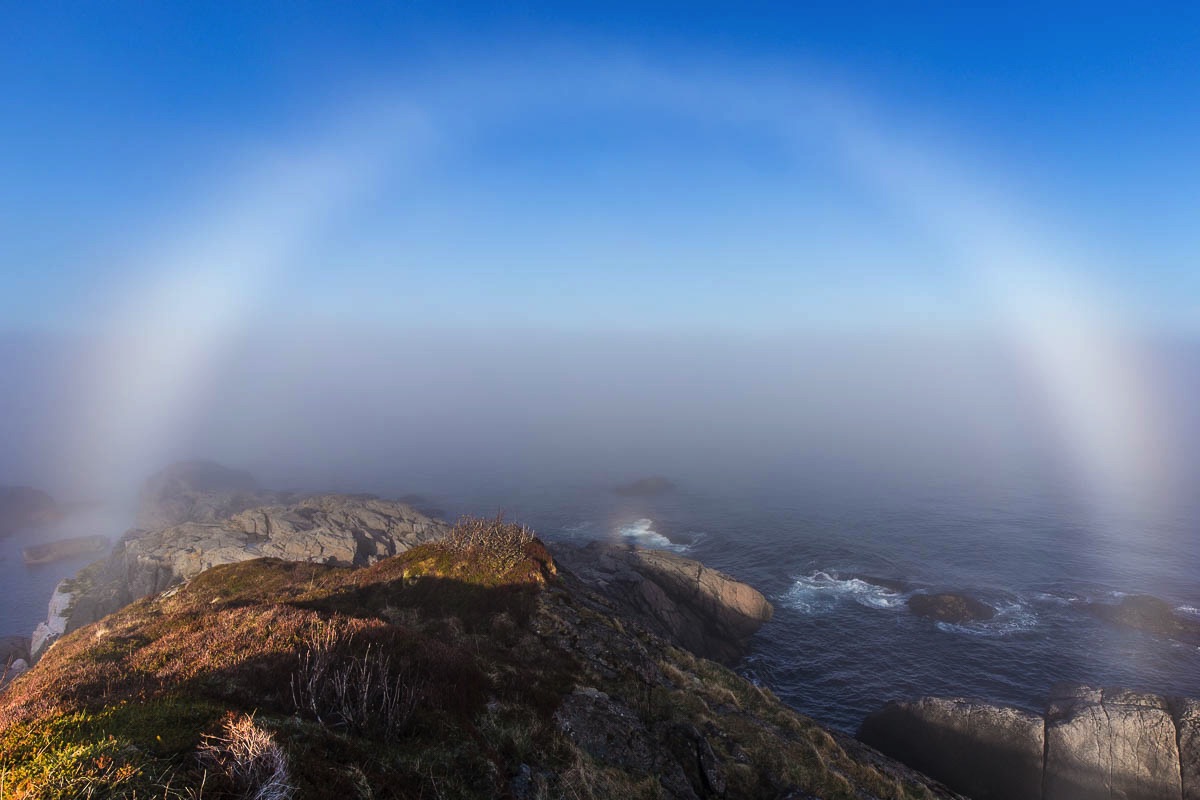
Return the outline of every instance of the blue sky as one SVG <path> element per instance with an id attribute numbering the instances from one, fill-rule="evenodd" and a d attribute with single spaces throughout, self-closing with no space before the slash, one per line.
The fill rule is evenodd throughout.
<path id="1" fill-rule="evenodd" d="M 1200 154 L 1200 12 L 1195 4 L 1009 4 L 989 10 L 963 4 L 534 4 L 380 3 L 376 4 L 12 4 L 0 34 L 0 328 L 84 330 L 111 322 L 110 309 L 144 303 L 144 290 L 183 270 L 179 253 L 239 227 L 210 278 L 221 283 L 248 242 L 275 235 L 286 217 L 289 240 L 241 291 L 242 316 L 377 324 L 492 324 L 597 328 L 758 330 L 962 325 L 987 314 L 995 288 L 962 263 L 975 245 L 1039 229 L 1021 252 L 1043 254 L 1141 330 L 1194 332 L 1200 313 Z M 292 202 L 294 175 L 318 171 L 309 188 L 332 199 L 257 220 L 261 210 Z M 973 226 L 944 212 L 977 202 L 976 219 L 1012 213 L 1007 226 L 959 238 L 947 226 Z M 879 170 L 913 154 L 921 169 Z M 356 174 L 349 188 L 320 170 Z"/>

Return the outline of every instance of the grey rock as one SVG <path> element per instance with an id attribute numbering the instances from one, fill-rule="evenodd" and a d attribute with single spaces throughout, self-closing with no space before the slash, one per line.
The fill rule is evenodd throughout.
<path id="1" fill-rule="evenodd" d="M 1044 794 L 1047 800 L 1085 800 L 1102 797 L 1147 800 L 1181 796 L 1180 763 L 1175 727 L 1166 701 L 1159 696 L 1116 689 L 1095 689 L 1079 686 L 1060 686 L 1052 693 L 1046 717 Z"/>
<path id="2" fill-rule="evenodd" d="M 217 565 L 267 557 L 344 566 L 366 566 L 447 534 L 449 525 L 425 516 L 406 505 L 361 495 L 318 495 L 287 505 L 273 505 L 243 510 L 215 523 L 190 521 L 157 530 L 134 530 L 125 535 L 108 558 L 82 570 L 76 576 L 61 583 L 52 598 L 49 617 L 35 633 L 35 658 L 57 637 L 98 620 L 141 597 L 153 595 L 192 578 L 204 570 Z"/>
<path id="3" fill-rule="evenodd" d="M 172 464 L 149 478 L 144 484 L 139 496 L 139 510 L 136 524 L 139 529 L 156 530 L 188 522 L 203 523 L 217 522 L 241 511 L 258 506 L 287 501 L 291 498 L 285 493 L 263 491 L 249 472 L 228 468 L 210 461 L 186 461 Z"/>
<path id="4" fill-rule="evenodd" d="M 740 658 L 748 639 L 773 615 L 773 608 L 763 595 L 752 587 L 720 572 L 673 553 L 593 541 L 582 549 L 558 545 L 554 550 L 555 558 L 601 594 L 607 597 L 628 616 L 653 632 L 699 655 L 728 663 Z"/>
<path id="5" fill-rule="evenodd" d="M 956 698 L 925 698 L 912 702 L 892 702 L 865 720 L 858 734 L 860 740 L 963 793 L 977 800 L 1003 800 L 1009 798 L 1026 798 L 1033 800 L 1041 797 L 1044 722 L 1041 716 L 1016 709 Z"/>
<path id="6" fill-rule="evenodd" d="M 1133 595 L 1124 597 L 1119 603 L 1092 603 L 1087 606 L 1093 614 L 1111 623 L 1194 644 L 1200 645 L 1200 621 L 1177 613 L 1167 602 L 1149 595 Z"/>

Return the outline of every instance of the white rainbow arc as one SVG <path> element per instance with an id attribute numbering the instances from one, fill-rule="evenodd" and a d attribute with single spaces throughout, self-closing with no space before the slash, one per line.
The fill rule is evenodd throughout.
<path id="1" fill-rule="evenodd" d="M 589 84 L 571 95 L 697 115 L 716 115 L 770 128 L 800 146 L 816 137 L 840 149 L 849 166 L 947 248 L 993 302 L 998 315 L 1049 397 L 1081 477 L 1098 495 L 1150 499 L 1163 484 L 1150 394 L 1129 347 L 1093 298 L 1081 270 L 1069 270 L 1021 226 L 1005 222 L 1004 205 L 988 198 L 981 181 L 966 182 L 950 163 L 865 125 L 843 94 L 809 83 L 781 89 L 781 84 L 660 70 L 618 59 L 620 70 L 591 66 L 538 71 L 559 76 L 550 92 L 561 92 L 564 80 Z M 127 467 L 145 470 L 159 454 L 154 449 L 197 400 L 206 371 L 229 337 L 254 316 L 271 279 L 286 279 L 288 262 L 321 222 L 354 201 L 378 174 L 380 163 L 406 147 L 406 135 L 393 126 L 381 137 L 377 118 L 361 115 L 330 143 L 299 150 L 242 180 L 216 211 L 152 260 L 149 277 L 115 314 L 114 333 L 97 353 L 85 437 L 91 448 L 84 467 L 128 477 Z M 445 119 L 459 119 L 464 103 L 477 102 L 485 115 L 510 114 L 546 106 L 544 78 L 494 71 L 484 81 L 448 81 Z"/>

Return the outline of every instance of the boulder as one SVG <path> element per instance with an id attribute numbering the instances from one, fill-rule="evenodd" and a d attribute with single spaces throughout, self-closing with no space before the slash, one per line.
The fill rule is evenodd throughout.
<path id="1" fill-rule="evenodd" d="M 1175 725 L 1166 702 L 1162 697 L 1118 689 L 1099 689 L 1071 685 L 1054 687 L 1046 715 L 1044 795 L 1047 800 L 1087 800 L 1100 797 L 1118 797 L 1127 800 L 1156 800 L 1181 797 L 1180 762 Z"/>
<path id="2" fill-rule="evenodd" d="M 1091 603 L 1088 607 L 1091 612 L 1100 618 L 1115 624 L 1186 642 L 1200 646 L 1200 619 L 1185 616 L 1178 613 L 1165 601 L 1149 595 L 1133 595 L 1124 597 L 1119 603 Z"/>
<path id="3" fill-rule="evenodd" d="M 747 640 L 773 615 L 773 607 L 760 592 L 748 585 L 690 559 L 669 552 L 639 548 L 633 545 L 593 542 L 581 549 L 560 545 L 554 551 L 556 559 L 611 601 L 629 617 L 653 632 L 699 655 L 728 663 L 736 661 L 744 651 Z"/>
<path id="4" fill-rule="evenodd" d="M 965 594 L 948 592 L 935 594 L 915 594 L 907 600 L 908 608 L 916 615 L 942 622 L 957 624 L 973 621 L 988 620 L 994 617 L 996 612 L 991 606 Z"/>
<path id="5" fill-rule="evenodd" d="M 958 698 L 925 698 L 912 702 L 892 702 L 866 719 L 857 734 L 861 741 L 977 800 L 1038 799 L 1041 795 L 1044 722 L 1041 716 L 1029 712 Z"/>

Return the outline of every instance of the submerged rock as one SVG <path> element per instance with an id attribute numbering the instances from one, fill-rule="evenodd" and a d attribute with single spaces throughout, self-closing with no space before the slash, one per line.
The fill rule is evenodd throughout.
<path id="1" fill-rule="evenodd" d="M 1124 597 L 1119 603 L 1091 603 L 1088 607 L 1093 614 L 1111 623 L 1140 630 L 1193 644 L 1200 645 L 1200 619 L 1186 617 L 1178 613 L 1165 601 L 1149 595 L 1133 595 Z"/>
<path id="2" fill-rule="evenodd" d="M 940 593 L 936 594 L 916 594 L 908 599 L 907 604 L 910 611 L 919 616 L 953 624 L 992 619 L 996 613 L 994 608 L 968 595 L 957 593 Z"/>
<path id="3" fill-rule="evenodd" d="M 556 557 L 592 587 L 650 630 L 700 655 L 728 663 L 740 657 L 748 640 L 773 614 L 773 607 L 760 592 L 750 586 L 691 559 L 665 551 L 644 549 L 631 545 L 617 545 L 596 541 L 580 549 L 562 545 L 555 547 Z"/>

